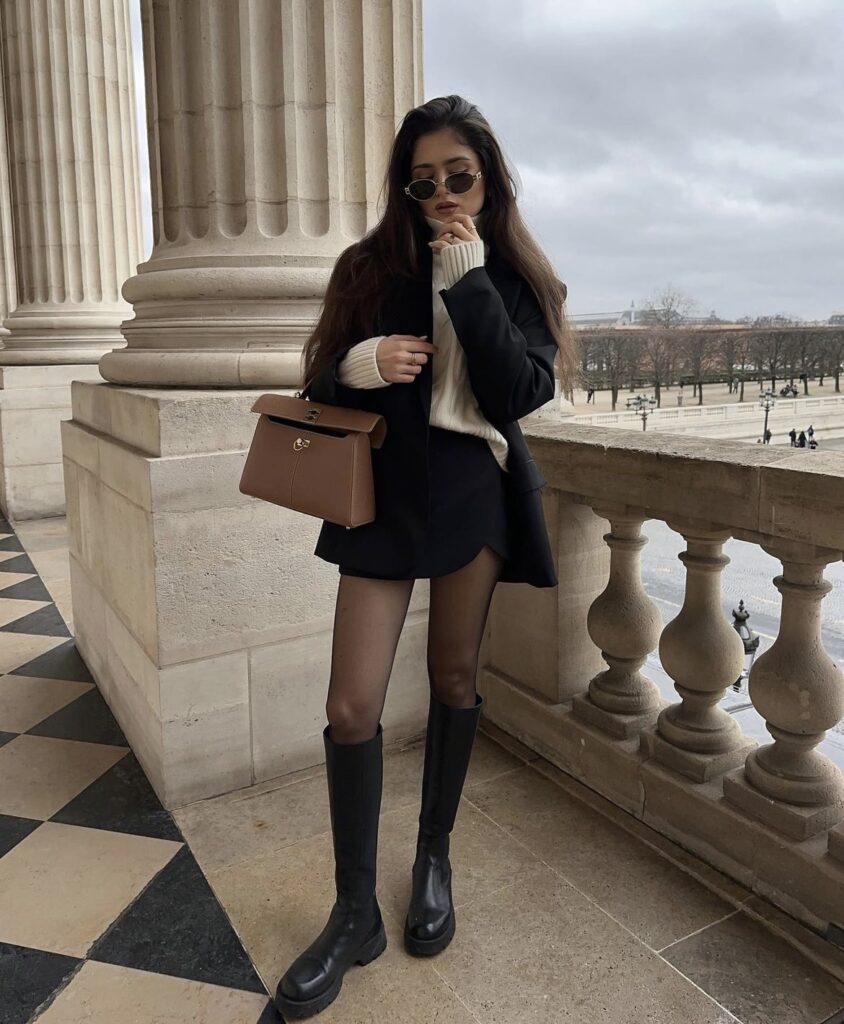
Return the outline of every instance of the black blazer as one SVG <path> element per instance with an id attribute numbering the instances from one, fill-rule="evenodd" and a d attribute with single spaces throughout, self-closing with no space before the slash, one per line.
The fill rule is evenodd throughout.
<path id="1" fill-rule="evenodd" d="M 528 583 L 539 588 L 558 585 L 539 491 L 547 482 L 530 453 L 517 421 L 553 398 L 556 345 L 531 287 L 507 260 L 491 249 L 484 267 L 471 268 L 451 288 L 439 290 L 465 355 L 469 380 L 483 415 L 503 434 L 509 444 L 505 489 L 512 532 L 512 557 L 503 563 L 499 581 Z M 432 382 L 432 363 L 430 357 L 414 381 L 369 389 L 346 387 L 337 376 L 338 364 L 350 346 L 365 338 L 352 338 L 330 365 L 312 380 L 302 394 L 314 401 L 363 409 L 383 415 L 388 423 L 383 447 L 371 450 L 377 519 L 352 529 L 324 520 L 313 554 L 329 561 L 370 572 L 396 576 L 411 572 L 427 526 L 428 488 L 426 465 Z M 373 335 L 410 334 L 433 338 L 432 281 L 433 252 L 427 244 L 420 251 L 420 273 L 412 280 L 397 278 L 385 296 Z"/>

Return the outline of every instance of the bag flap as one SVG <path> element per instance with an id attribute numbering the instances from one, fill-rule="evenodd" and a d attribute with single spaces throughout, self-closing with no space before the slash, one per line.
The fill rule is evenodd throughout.
<path id="1" fill-rule="evenodd" d="M 321 403 L 292 396 L 267 393 L 258 397 L 250 410 L 254 412 L 295 420 L 305 427 L 310 425 L 361 432 L 369 435 L 371 448 L 381 448 L 385 437 L 387 425 L 383 415 L 362 410 Z"/>

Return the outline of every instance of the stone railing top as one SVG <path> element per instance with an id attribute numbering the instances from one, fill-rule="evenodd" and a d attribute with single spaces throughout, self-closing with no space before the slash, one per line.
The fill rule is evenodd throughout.
<path id="1" fill-rule="evenodd" d="M 659 433 L 636 432 L 572 423 L 556 423 L 529 418 L 521 422 L 526 439 L 551 487 L 583 497 L 593 503 L 623 504 L 646 510 L 653 518 L 684 517 L 721 525 L 751 541 L 775 536 L 844 552 L 844 453 L 749 444 L 744 442 Z"/>

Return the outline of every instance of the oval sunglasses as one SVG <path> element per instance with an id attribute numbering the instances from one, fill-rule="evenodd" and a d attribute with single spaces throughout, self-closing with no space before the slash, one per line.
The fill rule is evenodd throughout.
<path id="1" fill-rule="evenodd" d="M 483 175 L 482 171 L 474 172 L 462 171 L 447 175 L 443 182 L 447 190 L 453 194 L 461 194 L 467 192 L 473 185 L 475 181 L 480 179 Z M 422 201 L 432 198 L 436 194 L 437 182 L 429 178 L 421 178 L 410 182 L 404 189 L 404 193 L 417 200 Z"/>

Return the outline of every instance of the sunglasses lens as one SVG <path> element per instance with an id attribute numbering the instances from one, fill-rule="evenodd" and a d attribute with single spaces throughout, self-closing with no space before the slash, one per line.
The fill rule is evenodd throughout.
<path id="1" fill-rule="evenodd" d="M 463 193 L 469 190 L 474 183 L 474 178 L 472 174 L 468 172 L 459 172 L 449 176 L 446 180 L 449 189 L 452 193 L 459 194 Z"/>
<path id="2" fill-rule="evenodd" d="M 432 198 L 436 191 L 436 185 L 432 180 L 426 179 L 417 179 L 408 186 L 411 196 L 418 200 L 426 200 Z"/>

